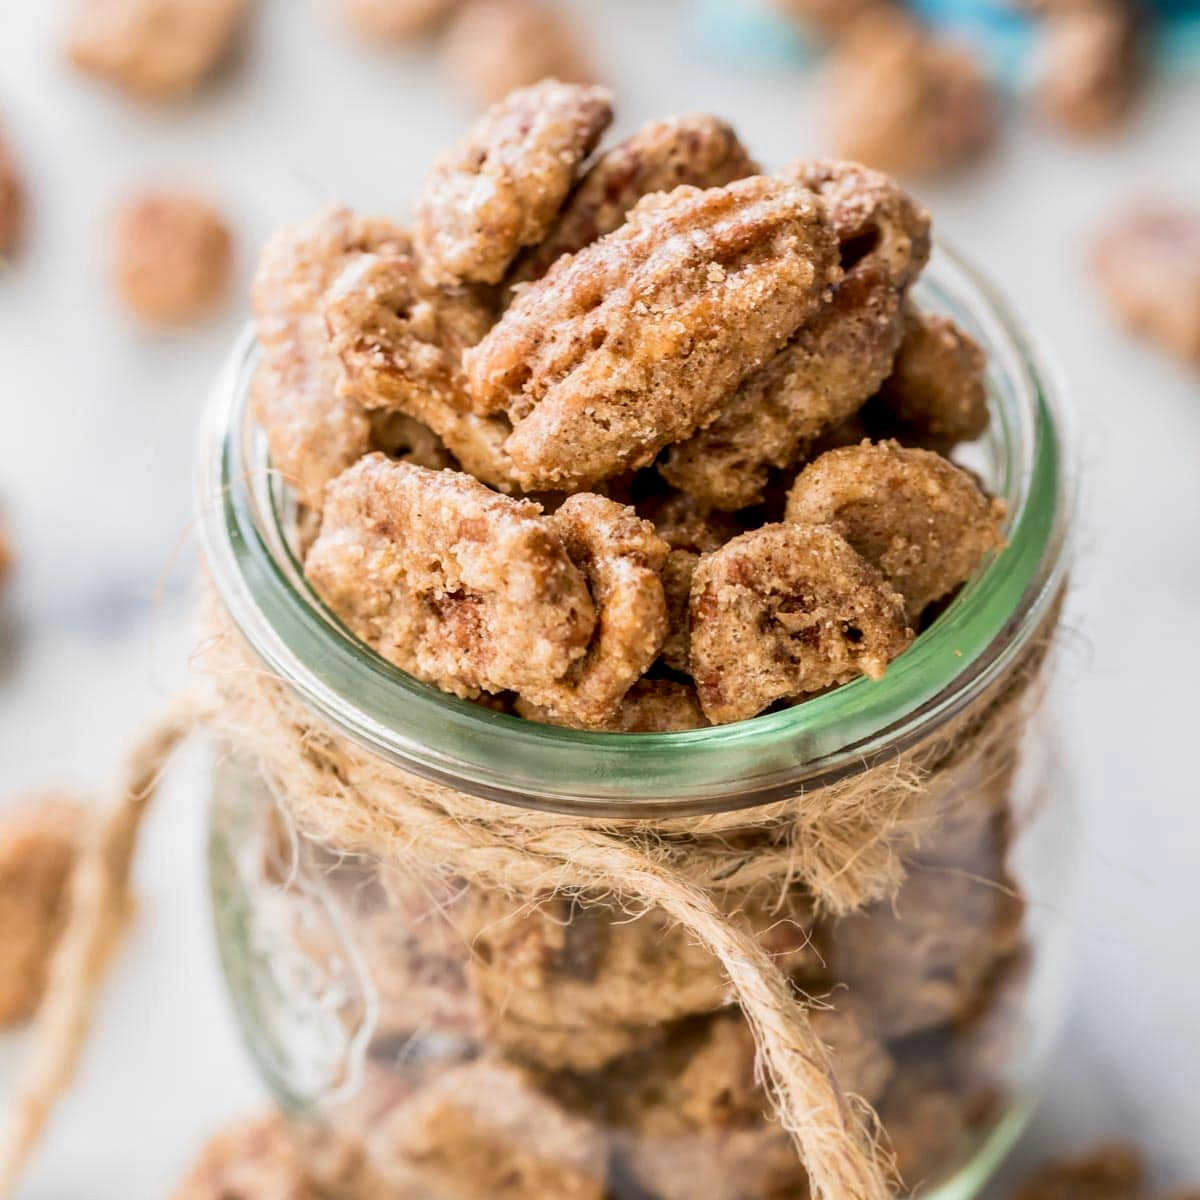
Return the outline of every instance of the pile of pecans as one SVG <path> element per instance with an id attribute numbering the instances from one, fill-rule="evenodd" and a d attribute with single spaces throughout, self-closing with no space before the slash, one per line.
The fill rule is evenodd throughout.
<path id="1" fill-rule="evenodd" d="M 306 508 L 305 570 L 328 604 L 356 634 L 405 671 L 448 692 L 543 721 L 588 729 L 662 731 L 740 720 L 866 675 L 876 679 L 912 641 L 926 616 L 1000 546 L 1003 510 L 945 452 L 987 426 L 983 354 L 961 328 L 917 308 L 908 296 L 930 253 L 929 215 L 888 177 L 849 162 L 804 162 L 764 175 L 727 124 L 709 115 L 656 120 L 610 150 L 596 150 L 613 113 L 607 90 L 549 81 L 508 95 L 435 163 L 416 205 L 414 228 L 333 208 L 277 234 L 263 253 L 253 292 L 262 352 L 253 397 L 274 461 Z"/>

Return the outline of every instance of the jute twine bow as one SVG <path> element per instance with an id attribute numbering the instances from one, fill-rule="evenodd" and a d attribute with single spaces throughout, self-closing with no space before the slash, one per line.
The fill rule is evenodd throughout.
<path id="1" fill-rule="evenodd" d="M 1012 755 L 1027 712 L 1025 700 L 1043 659 L 1049 635 L 1036 639 L 1000 682 L 924 742 L 832 785 L 748 812 L 614 821 L 510 808 L 416 777 L 339 737 L 250 655 L 216 606 L 209 606 L 215 626 L 205 640 L 200 682 L 132 747 L 113 803 L 98 825 L 73 880 L 70 920 L 58 949 L 34 1035 L 34 1050 L 0 1136 L 0 1198 L 9 1195 L 81 1053 L 106 962 L 129 908 L 129 877 L 139 825 L 170 755 L 195 730 L 203 727 L 258 766 L 301 833 L 335 849 L 444 875 L 527 899 L 567 891 L 605 894 L 633 911 L 658 906 L 719 959 L 756 1040 L 760 1075 L 781 1125 L 792 1135 L 818 1200 L 886 1200 L 894 1194 L 894 1177 L 872 1112 L 840 1089 L 827 1049 L 812 1030 L 805 1001 L 750 931 L 729 919 L 715 899 L 725 892 L 804 884 L 824 910 L 841 914 L 893 893 L 903 877 L 901 857 L 926 828 L 962 770 Z"/>

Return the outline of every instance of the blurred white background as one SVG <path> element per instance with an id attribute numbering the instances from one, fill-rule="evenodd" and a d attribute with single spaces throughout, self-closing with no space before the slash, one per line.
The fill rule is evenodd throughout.
<path id="1" fill-rule="evenodd" d="M 68 71 L 58 50 L 65 5 L 0 1 L 0 113 L 29 178 L 34 227 L 19 259 L 0 276 L 0 492 L 21 556 L 0 669 L 0 797 L 58 782 L 93 792 L 104 786 L 123 742 L 183 676 L 194 546 L 189 531 L 191 444 L 206 389 L 246 310 L 243 298 L 256 247 L 273 226 L 334 198 L 367 210 L 403 212 L 434 152 L 460 133 L 473 111 L 420 50 L 364 48 L 336 19 L 335 0 L 262 0 L 241 59 L 199 100 L 168 110 L 141 109 Z M 1084 801 L 1079 823 L 1087 891 L 1075 1007 L 1044 1107 L 1020 1154 L 1027 1159 L 1115 1134 L 1143 1139 L 1165 1179 L 1200 1181 L 1200 899 L 1200 378 L 1115 332 L 1085 276 L 1087 238 L 1114 206 L 1143 194 L 1200 203 L 1200 80 L 1162 83 L 1125 134 L 1100 144 L 1071 144 L 1015 113 L 998 153 L 954 183 L 920 188 L 941 234 L 965 249 L 995 279 L 1058 360 L 1075 398 L 1085 476 L 1063 714 Z M 143 909 L 107 993 L 83 1071 L 20 1195 L 26 1200 L 138 1200 L 167 1194 L 202 1138 L 225 1120 L 262 1104 L 218 982 L 203 885 L 203 803 L 197 770 L 180 769 L 151 824 L 138 878 Z M 728 117 L 768 165 L 825 151 L 813 80 L 789 68 L 748 69 L 700 44 L 677 0 L 607 0 L 578 6 L 606 79 L 618 88 L 620 131 L 667 112 L 707 109 Z M 114 308 L 105 276 L 108 220 L 119 197 L 142 184 L 195 185 L 221 203 L 235 222 L 240 252 L 239 297 L 217 321 L 184 332 L 147 335 Z M 0 1093 L 21 1050 L 19 1036 L 0 1041 Z"/>

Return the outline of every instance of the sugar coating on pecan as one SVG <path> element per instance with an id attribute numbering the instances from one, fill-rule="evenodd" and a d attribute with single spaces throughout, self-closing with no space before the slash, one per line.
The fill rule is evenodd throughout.
<path id="1" fill-rule="evenodd" d="M 341 0 L 344 13 L 349 24 L 366 39 L 406 40 L 426 32 L 435 27 L 459 5 L 460 0 Z"/>
<path id="2" fill-rule="evenodd" d="M 945 1024 L 967 1013 L 986 985 L 992 968 L 1020 945 L 1024 903 L 1007 880 L 991 878 L 1000 870 L 994 863 L 989 874 L 979 877 L 942 869 L 913 868 L 894 900 L 877 904 L 839 922 L 832 935 L 832 968 L 870 1012 L 874 1024 L 886 1038 L 900 1038 Z"/>
<path id="3" fill-rule="evenodd" d="M 4 134 L 0 130 L 0 258 L 9 255 L 16 247 L 24 230 L 26 211 L 25 189 L 19 169 Z"/>
<path id="4" fill-rule="evenodd" d="M 20 801 L 0 812 L 0 1028 L 31 1017 L 40 1002 L 52 953 L 66 919 L 69 880 L 77 854 L 85 814 L 81 804 L 55 795 Z"/>
<path id="5" fill-rule="evenodd" d="M 384 219 L 361 217 L 342 207 L 329 207 L 309 218 L 284 227 L 271 238 L 261 254 L 252 288 L 252 301 L 263 358 L 253 384 L 252 400 L 257 418 L 266 432 L 273 467 L 287 478 L 307 506 L 319 512 L 327 482 L 370 450 L 372 425 L 359 402 L 342 394 L 342 368 L 330 342 L 322 310 L 323 296 L 354 257 L 369 253 L 406 254 L 412 250 L 409 234 Z"/>
<path id="6" fill-rule="evenodd" d="M 145 323 L 156 325 L 185 323 L 206 315 L 221 301 L 228 287 L 232 270 L 233 242 L 227 222 L 213 206 L 198 197 L 182 193 L 152 192 L 132 197 L 118 211 L 114 235 L 114 270 L 117 293 L 127 308 Z"/>
<path id="7" fill-rule="evenodd" d="M 903 596 L 909 619 L 915 621 L 930 603 L 945 596 L 969 578 L 986 553 L 1001 547 L 1004 502 L 987 498 L 967 473 L 934 451 L 903 447 L 891 441 L 832 450 L 804 468 L 789 495 L 786 518 L 789 523 L 831 526 Z"/>
<path id="8" fill-rule="evenodd" d="M 739 382 L 772 356 L 815 309 L 838 274 L 835 242 L 823 204 L 806 188 L 756 175 L 713 190 L 685 187 L 643 198 L 620 228 L 574 255 L 559 260 L 543 278 L 525 288 L 495 327 L 465 358 L 470 396 L 480 414 L 506 411 L 515 426 L 506 446 L 526 487 L 577 490 L 621 471 L 647 465 L 662 447 L 687 436 L 711 420 Z"/>
<path id="9" fill-rule="evenodd" d="M 101 78 L 144 100 L 170 100 L 197 89 L 222 63 L 229 54 L 245 22 L 249 7 L 248 0 L 76 0 L 75 12 L 68 33 L 66 48 L 70 61 L 78 69 Z"/>
<path id="10" fill-rule="evenodd" d="M 502 418 L 479 417 L 467 410 L 461 362 L 464 349 L 480 340 L 493 320 L 489 300 L 475 287 L 436 286 L 423 279 L 414 254 L 394 251 L 386 254 L 362 254 L 352 259 L 324 295 L 321 304 L 331 351 L 341 366 L 340 394 L 369 410 L 402 412 L 433 430 L 467 472 L 502 491 L 514 488 L 513 471 L 502 446 L 512 430 Z"/>
<path id="11" fill-rule="evenodd" d="M 562 679 L 521 690 L 526 698 L 548 711 L 552 720 L 590 727 L 604 725 L 614 717 L 623 697 L 657 658 L 667 632 L 666 603 L 660 574 L 669 549 L 650 523 L 639 518 L 633 510 L 608 499 L 587 493 L 570 496 L 548 520 L 555 527 L 572 562 L 585 574 L 598 618 L 588 651 Z"/>
<path id="12" fill-rule="evenodd" d="M 387 1195 L 419 1197 L 488 1197 L 494 1200 L 604 1200 L 608 1160 L 605 1136 L 594 1123 L 570 1113 L 539 1088 L 535 1074 L 504 1060 L 486 1057 L 439 1072 L 408 1101 L 393 1107 L 372 1139 L 372 1148 L 386 1165 L 387 1182 L 398 1190 Z"/>
<path id="13" fill-rule="evenodd" d="M 1116 314 L 1129 328 L 1158 342 L 1162 347 L 1186 361 L 1200 366 L 1200 214 L 1160 204 L 1135 208 L 1116 217 L 1097 237 L 1092 256 L 1094 275 Z"/>
<path id="14" fill-rule="evenodd" d="M 986 358 L 976 341 L 950 318 L 921 312 L 912 305 L 906 307 L 902 339 L 889 375 L 879 390 L 879 401 L 900 423 L 918 435 L 949 445 L 978 438 L 987 428 L 989 417 L 985 382 Z"/>
<path id="15" fill-rule="evenodd" d="M 1016 1192 L 1015 1200 L 1138 1200 L 1146 1194 L 1144 1169 L 1140 1155 L 1132 1146 L 1115 1142 L 1102 1146 L 1081 1157 L 1053 1163 L 1041 1169 Z"/>
<path id="16" fill-rule="evenodd" d="M 1084 0 L 1052 9 L 1046 16 L 1041 51 L 1041 68 L 1035 96 L 1041 112 L 1065 131 L 1087 135 L 1110 129 L 1125 117 L 1136 99 L 1146 75 L 1143 15 L 1130 0 Z"/>
<path id="17" fill-rule="evenodd" d="M 817 525 L 770 525 L 740 536 L 714 553 L 702 556 L 693 578 L 690 610 L 690 659 L 702 706 L 710 721 L 721 723 L 750 718 L 775 702 L 817 692 L 863 675 L 880 679 L 890 661 L 910 645 L 913 635 L 905 619 L 903 600 L 835 530 Z"/>
<path id="18" fill-rule="evenodd" d="M 588 653 L 597 616 L 584 572 L 570 560 L 559 533 L 536 505 L 498 495 L 471 478 L 455 472 L 429 470 L 372 453 L 341 474 L 328 487 L 321 532 L 305 559 L 306 574 L 333 611 L 381 655 L 416 677 L 461 697 L 509 690 L 540 695 Z"/>
<path id="19" fill-rule="evenodd" d="M 511 93 L 487 110 L 460 144 L 441 156 L 435 163 L 416 206 L 415 236 L 426 273 L 439 283 L 499 282 L 520 250 L 543 238 L 576 182 L 580 167 L 612 119 L 611 94 L 604 88 L 547 81 Z"/>
<path id="20" fill-rule="evenodd" d="M 829 82 L 833 141 L 839 155 L 884 170 L 913 175 L 945 172 L 977 158 L 994 141 L 997 125 L 996 103 L 989 83 L 970 50 L 930 34 L 907 15 L 880 9 L 853 24 L 835 48 Z"/>
<path id="21" fill-rule="evenodd" d="M 759 171 L 729 123 L 705 114 L 653 120 L 620 144 L 604 152 L 589 169 L 543 240 L 517 260 L 509 282 L 517 283 L 538 278 L 562 255 L 576 252 L 619 227 L 637 202 L 647 194 L 673 190 L 676 186 L 719 187 Z"/>
<path id="22" fill-rule="evenodd" d="M 465 91 L 483 104 L 496 102 L 513 90 L 550 78 L 569 83 L 594 83 L 596 76 L 578 33 L 560 0 L 468 0 L 460 5 L 448 29 L 442 53 L 451 74 Z"/>
<path id="23" fill-rule="evenodd" d="M 828 301 L 765 366 L 745 379 L 710 426 L 666 452 L 658 469 L 671 484 L 718 508 L 737 509 L 760 502 L 772 470 L 792 466 L 819 435 L 850 417 L 887 377 L 902 335 L 902 301 L 930 253 L 929 215 L 888 177 L 854 164 L 816 161 L 796 164 L 785 172 L 787 178 L 812 189 L 826 202 L 839 244 L 844 273 Z"/>

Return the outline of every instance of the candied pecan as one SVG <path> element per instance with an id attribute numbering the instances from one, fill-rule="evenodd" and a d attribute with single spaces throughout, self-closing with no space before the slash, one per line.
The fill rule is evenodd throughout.
<path id="1" fill-rule="evenodd" d="M 459 5 L 460 0 L 342 0 L 342 7 L 351 26 L 364 37 L 373 40 L 377 39 L 406 40 L 424 33 L 438 25 Z"/>
<path id="2" fill-rule="evenodd" d="M 426 272 L 438 283 L 499 282 L 520 249 L 542 239 L 574 185 L 580 166 L 612 119 L 611 96 L 607 89 L 548 81 L 513 92 L 487 110 L 460 144 L 440 157 L 435 163 L 417 205 L 415 234 Z"/>
<path id="3" fill-rule="evenodd" d="M 895 1063 L 878 1034 L 874 1031 L 871 1012 L 863 1002 L 843 989 L 831 996 L 831 1007 L 814 1009 L 810 1017 L 813 1030 L 830 1051 L 834 1072 L 843 1091 L 873 1105 L 881 1097 L 894 1073 Z"/>
<path id="4" fill-rule="evenodd" d="M 1144 1194 L 1144 1171 L 1140 1155 L 1133 1147 L 1123 1143 L 1111 1143 L 1099 1147 L 1082 1157 L 1052 1164 L 1043 1168 L 1017 1191 L 1015 1200 L 1139 1200 Z"/>
<path id="5" fill-rule="evenodd" d="M 313 1123 L 290 1122 L 277 1112 L 234 1124 L 214 1135 L 203 1148 L 183 1181 L 172 1194 L 172 1200 L 333 1200 L 334 1196 L 366 1200 L 387 1200 L 394 1195 L 369 1164 L 363 1147 Z"/>
<path id="6" fill-rule="evenodd" d="M 842 157 L 901 174 L 932 174 L 947 171 L 978 157 L 994 139 L 997 123 L 996 106 L 990 85 L 970 51 L 933 35 L 900 12 L 879 9 L 852 25 L 835 50 L 829 79 L 834 143 Z"/>
<path id="7" fill-rule="evenodd" d="M 929 215 L 888 177 L 851 163 L 795 163 L 786 177 L 815 191 L 827 202 L 846 274 L 834 287 L 832 297 L 765 366 L 745 379 L 710 426 L 668 450 L 658 468 L 669 483 L 714 506 L 732 510 L 761 502 L 773 468 L 784 468 L 796 462 L 815 438 L 850 417 L 883 381 L 890 369 L 902 332 L 901 308 L 907 290 L 923 267 L 930 252 Z"/>
<path id="8" fill-rule="evenodd" d="M 913 867 L 894 901 L 879 903 L 838 922 L 831 935 L 831 959 L 834 972 L 866 1006 L 877 1029 L 888 1039 L 899 1038 L 942 1025 L 968 1014 L 987 985 L 992 968 L 1019 946 L 1024 904 L 1003 875 L 1002 865 L 993 861 L 988 874 L 981 877 L 941 868 Z"/>
<path id="9" fill-rule="evenodd" d="M 634 733 L 657 733 L 681 731 L 705 727 L 709 724 L 702 711 L 694 687 L 688 684 L 666 679 L 641 678 L 631 687 L 612 716 L 600 728 L 609 732 Z M 549 723 L 558 723 L 546 710 L 518 701 L 517 714 L 527 719 Z"/>
<path id="10" fill-rule="evenodd" d="M 284 1118 L 276 1113 L 264 1117 L 230 1126 L 217 1134 L 204 1146 L 185 1178 L 172 1194 L 172 1200 L 239 1200 L 252 1197 L 256 1200 L 317 1200 L 317 1192 L 309 1184 L 297 1146 Z"/>
<path id="11" fill-rule="evenodd" d="M 1164 206 L 1144 206 L 1133 209 L 1114 220 L 1096 241 L 1093 256 L 1093 271 L 1114 311 L 1129 328 L 1153 339 L 1170 352 L 1200 367 L 1200 214 Z"/>
<path id="12" fill-rule="evenodd" d="M 341 394 L 342 368 L 330 344 L 321 308 L 323 296 L 354 255 L 370 253 L 404 254 L 412 250 L 408 234 L 383 219 L 362 218 L 342 207 L 330 207 L 307 219 L 281 229 L 269 241 L 261 254 L 252 289 L 252 300 L 263 357 L 253 385 L 254 412 L 267 433 L 272 465 L 294 485 L 302 502 L 319 512 L 326 483 L 372 448 L 370 421 L 357 401 Z"/>
<path id="13" fill-rule="evenodd" d="M 150 324 L 169 324 L 191 321 L 211 311 L 226 292 L 232 268 L 232 236 L 220 213 L 204 201 L 186 194 L 153 192 L 134 197 L 122 206 L 115 225 L 115 277 L 118 294 L 127 307 L 142 320 Z"/>
<path id="14" fill-rule="evenodd" d="M 78 0 L 66 47 L 71 63 L 81 70 L 104 79 L 140 98 L 151 100 L 170 99 L 195 90 L 225 61 L 244 24 L 249 7 L 248 0 Z"/>
<path id="15" fill-rule="evenodd" d="M 1128 113 L 1146 76 L 1143 20 L 1134 5 L 1126 0 L 1080 0 L 1073 4 L 1053 7 L 1045 18 L 1042 51 L 1042 67 L 1035 95 L 1041 112 L 1058 126 L 1072 133 L 1090 134 L 1110 129 Z"/>
<path id="16" fill-rule="evenodd" d="M 492 322 L 491 307 L 475 288 L 435 287 L 422 279 L 413 254 L 396 252 L 381 255 L 366 253 L 354 258 L 325 294 L 321 307 L 329 337 L 329 346 L 341 366 L 340 394 L 370 410 L 386 409 L 404 413 L 432 429 L 468 472 L 502 491 L 514 488 L 513 472 L 502 447 L 511 430 L 503 418 L 484 418 L 467 411 L 461 365 L 462 350 L 478 341 Z"/>
<path id="17" fill-rule="evenodd" d="M 535 1076 L 520 1067 L 497 1059 L 483 1058 L 439 1072 L 409 1100 L 394 1107 L 372 1140 L 372 1149 L 380 1156 L 382 1173 L 396 1190 L 387 1195 L 419 1197 L 487 1197 L 491 1200 L 602 1200 L 606 1194 L 607 1156 L 604 1136 L 594 1123 L 568 1112 L 540 1089 Z"/>
<path id="18" fill-rule="evenodd" d="M 515 427 L 506 445 L 525 486 L 576 490 L 624 470 L 648 464 L 663 446 L 687 436 L 712 419 L 729 391 L 773 354 L 816 308 L 837 273 L 835 244 L 823 204 L 806 188 L 757 175 L 713 190 L 684 187 L 643 198 L 622 227 L 574 255 L 560 260 L 542 279 L 528 286 L 479 345 L 465 355 L 469 389 L 478 413 L 506 410 Z"/>
<path id="19" fill-rule="evenodd" d="M 19 170 L 2 131 L 0 131 L 0 258 L 9 255 L 16 247 L 22 235 L 25 223 L 25 191 Z"/>
<path id="20" fill-rule="evenodd" d="M 644 195 L 671 190 L 678 186 L 719 187 L 759 171 L 730 125 L 710 115 L 671 117 L 650 122 L 625 141 L 602 154 L 585 175 L 542 242 L 522 256 L 515 265 L 509 281 L 515 283 L 540 278 L 561 255 L 576 252 L 619 227 Z"/>
<path id="21" fill-rule="evenodd" d="M 444 1045 L 452 1039 L 466 1047 L 479 1043 L 483 1030 L 480 1004 L 466 978 L 469 947 L 457 924 L 456 907 L 462 893 L 462 884 L 444 884 L 389 868 L 378 881 L 351 880 L 350 889 L 356 899 L 379 884 L 384 901 L 354 915 L 364 962 L 370 972 L 379 1004 L 374 1040 L 385 1045 L 400 1045 L 409 1038 L 439 1037 Z"/>
<path id="22" fill-rule="evenodd" d="M 909 619 L 915 621 L 929 603 L 950 593 L 968 578 L 986 553 L 1002 545 L 1003 502 L 988 499 L 967 473 L 934 452 L 887 442 L 831 450 L 803 469 L 788 496 L 787 522 L 832 526 L 903 595 Z"/>
<path id="23" fill-rule="evenodd" d="M 50 959 L 65 918 L 69 879 L 76 857 L 84 813 L 83 806 L 55 795 L 20 802 L 0 813 L 0 1028 L 28 1018 L 37 1008 L 44 988 Z"/>
<path id="24" fill-rule="evenodd" d="M 955 1081 L 944 1064 L 938 1061 L 940 1048 L 932 1052 L 927 1047 L 923 1056 L 919 1051 L 899 1059 L 892 1081 L 877 1109 L 886 1137 L 886 1144 L 894 1157 L 896 1172 L 908 1193 L 918 1193 L 925 1184 L 935 1182 L 957 1162 L 967 1130 L 965 1098 L 956 1090 Z"/>
<path id="25" fill-rule="evenodd" d="M 569 83 L 592 83 L 596 77 L 566 12 L 557 0 L 467 0 L 459 8 L 447 32 L 443 53 L 451 74 L 465 90 L 483 104 L 496 102 L 513 90 L 550 78 Z"/>
<path id="26" fill-rule="evenodd" d="M 562 679 L 522 689 L 525 698 L 547 710 L 551 720 L 587 727 L 601 726 L 613 718 L 624 695 L 657 658 L 666 634 L 666 605 L 660 574 L 669 548 L 633 510 L 608 499 L 587 493 L 570 496 L 549 519 L 560 535 L 570 559 L 585 573 L 598 619 L 588 651 Z"/>
<path id="27" fill-rule="evenodd" d="M 903 602 L 874 567 L 860 557 L 838 533 L 822 526 L 772 525 L 737 537 L 717 552 L 702 556 L 693 577 L 690 620 L 690 664 L 705 714 L 716 724 L 750 718 L 776 701 L 819 691 L 863 674 L 880 679 L 889 661 L 909 646 L 913 636 L 905 621 Z"/>
<path id="28" fill-rule="evenodd" d="M 950 318 L 923 313 L 910 304 L 905 311 L 903 336 L 890 373 L 880 389 L 879 400 L 889 413 L 919 436 L 947 445 L 976 439 L 986 430 L 989 419 L 985 381 L 986 359 L 978 344 Z"/>
<path id="29" fill-rule="evenodd" d="M 597 617 L 584 574 L 569 558 L 558 531 L 534 504 L 498 495 L 468 476 L 449 471 L 432 471 L 372 453 L 341 474 L 328 486 L 321 532 L 305 560 L 308 577 L 335 613 L 379 653 L 416 677 L 462 697 L 473 697 L 481 691 L 533 691 L 537 697 L 587 654 Z"/>

